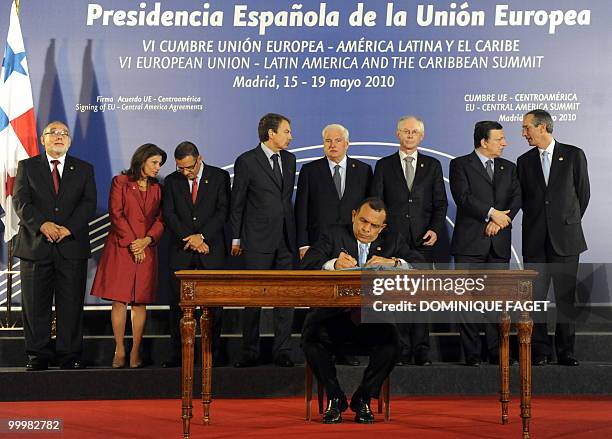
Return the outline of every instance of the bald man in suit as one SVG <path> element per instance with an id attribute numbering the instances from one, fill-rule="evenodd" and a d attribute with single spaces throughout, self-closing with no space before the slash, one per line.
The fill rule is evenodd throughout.
<path id="1" fill-rule="evenodd" d="M 417 150 L 425 136 L 425 126 L 423 121 L 415 116 L 402 116 L 397 123 L 396 135 L 400 143 L 399 151 L 378 161 L 375 171 L 372 186 L 371 195 L 382 198 L 388 208 L 388 222 L 391 227 L 401 233 L 408 241 L 410 246 L 418 250 L 425 259 L 424 267 L 433 268 L 434 257 L 433 252 L 439 238 L 443 233 L 448 205 L 441 164 L 437 159 Z M 411 364 L 413 356 L 416 365 L 431 365 L 429 334 L 429 325 L 425 323 L 402 323 L 398 325 L 402 347 L 402 353 L 399 359 L 400 364 Z"/>

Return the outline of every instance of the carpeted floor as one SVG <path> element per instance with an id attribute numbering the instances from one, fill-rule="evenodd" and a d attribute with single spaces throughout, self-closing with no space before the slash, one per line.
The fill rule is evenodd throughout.
<path id="1" fill-rule="evenodd" d="M 371 438 L 375 435 L 394 438 L 440 439 L 453 438 L 521 438 L 521 424 L 519 416 L 519 401 L 515 397 L 510 404 L 510 425 L 500 425 L 499 404 L 494 397 L 416 397 L 412 398 L 391 398 L 392 420 L 385 423 L 379 415 L 374 425 L 359 425 L 352 422 L 351 411 L 345 412 L 345 421 L 338 425 L 321 425 L 317 414 L 310 423 L 304 421 L 304 404 L 302 398 L 246 399 L 217 399 L 211 406 L 212 425 L 206 427 L 201 424 L 201 404 L 194 400 L 194 416 L 191 427 L 192 438 L 341 438 Z M 20 439 L 33 438 L 118 439 L 181 438 L 180 400 L 106 400 L 101 401 L 17 402 L 0 403 L 0 437 Z M 532 402 L 531 434 L 533 438 L 612 439 L 612 398 L 570 397 L 536 397 Z M 20 418 L 63 419 L 63 433 L 7 433 L 6 420 Z"/>

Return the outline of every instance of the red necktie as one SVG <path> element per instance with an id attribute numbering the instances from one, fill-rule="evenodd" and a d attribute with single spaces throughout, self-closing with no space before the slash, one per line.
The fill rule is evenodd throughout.
<path id="1" fill-rule="evenodd" d="M 196 204 L 198 188 L 197 177 L 193 179 L 193 181 L 191 193 L 192 201 L 193 204 Z"/>
<path id="2" fill-rule="evenodd" d="M 59 190 L 60 181 L 60 177 L 59 173 L 58 166 L 60 162 L 59 160 L 52 160 L 51 162 L 53 165 L 52 175 L 54 188 L 56 194 L 58 194 Z"/>

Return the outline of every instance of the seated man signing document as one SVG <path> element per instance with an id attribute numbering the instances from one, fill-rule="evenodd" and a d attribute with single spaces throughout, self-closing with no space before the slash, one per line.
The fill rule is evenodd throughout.
<path id="1" fill-rule="evenodd" d="M 328 405 L 323 417 L 323 423 L 338 423 L 342 421 L 342 414 L 349 406 L 347 399 L 337 380 L 333 356 L 345 342 L 354 341 L 370 349 L 370 361 L 364 372 L 361 384 L 352 395 L 350 407 L 355 414 L 355 421 L 359 423 L 371 423 L 375 421 L 370 406 L 370 399 L 378 397 L 383 382 L 393 369 L 400 351 L 397 330 L 393 324 L 383 323 L 362 324 L 354 311 L 340 308 L 312 309 L 306 317 L 302 334 L 302 345 L 306 358 L 319 382 L 323 383 L 328 399 Z M 411 249 L 401 235 L 385 228 L 386 212 L 384 204 L 379 198 L 367 198 L 352 214 L 352 225 L 330 226 L 315 244 L 310 247 L 301 262 L 301 269 L 314 269 L 337 270 L 358 267 L 378 266 L 408 268 L 410 263 L 424 261 L 419 253 Z"/>

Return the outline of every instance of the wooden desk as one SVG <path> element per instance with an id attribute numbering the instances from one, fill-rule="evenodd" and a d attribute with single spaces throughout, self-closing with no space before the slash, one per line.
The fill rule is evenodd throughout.
<path id="1" fill-rule="evenodd" d="M 239 306 L 258 307 L 262 306 L 285 307 L 309 306 L 314 307 L 361 307 L 361 273 L 357 271 L 340 271 L 230 270 L 184 270 L 176 273 L 181 282 L 181 298 L 180 305 L 183 311 L 181 322 L 182 348 L 182 408 L 183 438 L 190 438 L 190 422 L 192 417 L 193 363 L 196 322 L 194 316 L 195 308 L 199 306 L 204 309 L 200 320 L 202 337 L 202 389 L 203 421 L 205 425 L 210 423 L 212 368 L 211 342 L 212 326 L 210 307 L 227 306 Z M 478 295 L 484 300 L 490 297 L 506 300 L 532 300 L 532 280 L 538 273 L 530 270 L 486 270 L 485 289 Z M 529 439 L 529 424 L 531 413 L 531 345 L 532 320 L 527 312 L 522 312 L 517 323 L 519 343 L 520 402 L 523 433 L 523 439 Z M 500 321 L 500 395 L 502 424 L 508 423 L 509 383 L 509 348 L 508 337 L 510 326 L 510 316 L 503 314 Z M 443 279 L 475 276 L 484 272 L 453 270 L 441 270 L 429 271 L 411 270 L 409 275 Z M 457 300 L 460 296 L 432 292 L 437 300 Z M 427 298 L 419 292 L 418 299 Z"/>

